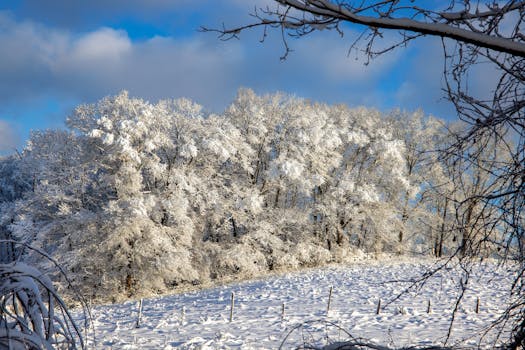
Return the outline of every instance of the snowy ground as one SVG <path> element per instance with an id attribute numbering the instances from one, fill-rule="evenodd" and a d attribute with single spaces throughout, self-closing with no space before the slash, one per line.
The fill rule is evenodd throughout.
<path id="1" fill-rule="evenodd" d="M 94 307 L 94 324 L 96 332 L 96 349 L 277 349 L 288 335 L 283 348 L 293 348 L 306 342 L 321 345 L 327 342 L 347 339 L 346 331 L 356 337 L 364 337 L 376 342 L 395 347 L 442 343 L 447 333 L 459 281 L 455 270 L 442 271 L 417 293 L 408 293 L 394 304 L 387 305 L 387 301 L 405 289 L 407 283 L 391 283 L 386 281 L 412 278 L 423 270 L 423 265 L 409 262 L 395 263 L 370 262 L 346 267 L 331 267 L 229 285 L 206 290 L 152 299 L 144 299 L 141 325 L 136 329 L 138 302 Z M 477 345 L 480 339 L 468 337 L 477 334 L 497 316 L 505 302 L 509 275 L 505 268 L 490 265 L 480 268 L 469 283 L 470 287 L 457 314 L 452 335 L 452 343 L 461 341 L 463 345 Z M 229 323 L 231 295 L 233 291 L 235 300 L 233 321 Z M 493 335 L 489 334 L 483 342 L 485 348 L 491 348 Z M 333 287 L 330 311 L 326 316 L 330 287 Z M 378 316 L 376 311 L 379 298 L 384 306 Z M 477 298 L 481 299 L 479 313 L 475 312 Z M 432 311 L 427 315 L 428 300 Z M 282 314 L 283 302 L 285 307 L 284 320 Z"/>

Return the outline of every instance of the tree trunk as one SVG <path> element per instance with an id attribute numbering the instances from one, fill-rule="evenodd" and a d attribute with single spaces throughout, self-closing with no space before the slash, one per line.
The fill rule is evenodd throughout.
<path id="1" fill-rule="evenodd" d="M 471 240 L 471 234 L 474 229 L 471 225 L 472 215 L 476 202 L 471 200 L 467 209 L 465 222 L 462 225 L 461 231 L 462 237 L 460 247 L 460 252 L 462 257 L 464 257 L 469 253 Z"/>
<path id="2" fill-rule="evenodd" d="M 445 199 L 445 203 L 443 211 L 441 227 L 440 231 L 438 247 L 437 248 L 437 252 L 436 256 L 438 257 L 442 257 L 443 249 L 444 238 L 445 234 L 447 210 L 448 204 L 448 199 Z"/>
<path id="3" fill-rule="evenodd" d="M 231 216 L 230 221 L 231 219 L 232 229 L 232 233 L 234 238 L 237 238 L 238 237 L 238 233 L 237 226 L 235 220 L 233 216 Z"/>

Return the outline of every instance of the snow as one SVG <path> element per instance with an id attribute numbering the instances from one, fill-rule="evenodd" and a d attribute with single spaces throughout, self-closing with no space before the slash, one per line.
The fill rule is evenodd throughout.
<path id="1" fill-rule="evenodd" d="M 349 266 L 329 267 L 221 286 L 210 289 L 144 300 L 140 326 L 136 327 L 139 302 L 94 307 L 93 314 L 97 349 L 277 349 L 286 338 L 284 348 L 294 348 L 306 342 L 317 346 L 347 339 L 346 331 L 355 337 L 363 337 L 375 342 L 395 347 L 444 343 L 459 285 L 460 272 L 456 269 L 442 270 L 417 293 L 410 291 L 393 304 L 387 303 L 408 286 L 407 282 L 388 282 L 395 280 L 405 280 L 416 277 L 432 263 L 424 264 L 408 261 L 394 263 L 371 260 Z M 468 346 L 478 346 L 480 331 L 502 312 L 506 296 L 504 287 L 508 286 L 510 275 L 505 268 L 492 264 L 478 265 L 468 283 L 469 287 L 459 308 L 449 344 L 460 342 Z M 482 348 L 492 348 L 495 334 L 489 332 L 481 341 Z M 229 321 L 232 292 L 235 298 L 233 320 Z M 330 310 L 327 316 L 327 307 L 330 286 L 333 290 Z M 382 302 L 381 313 L 375 314 L 379 298 Z M 476 299 L 480 299 L 480 313 L 475 313 Z M 427 313 L 429 299 L 431 303 L 431 312 Z M 283 302 L 285 309 L 284 319 L 282 315 Z"/>
<path id="2" fill-rule="evenodd" d="M 283 174 L 289 178 L 293 180 L 298 180 L 303 172 L 303 167 L 304 166 L 297 161 L 292 159 L 287 161 L 286 161 L 281 165 L 282 171 Z"/>

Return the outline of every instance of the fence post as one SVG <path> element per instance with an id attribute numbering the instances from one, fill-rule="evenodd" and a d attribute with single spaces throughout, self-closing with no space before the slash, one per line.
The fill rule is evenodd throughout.
<path id="1" fill-rule="evenodd" d="M 143 299 L 141 298 L 139 302 L 138 313 L 138 314 L 135 327 L 138 328 L 140 327 L 140 323 L 142 315 L 143 303 Z"/>
<path id="2" fill-rule="evenodd" d="M 431 311 L 431 302 L 429 298 L 427 308 L 427 313 L 428 315 Z"/>
<path id="3" fill-rule="evenodd" d="M 330 287 L 328 302 L 327 307 L 327 317 L 330 310 L 331 302 L 331 301 L 333 289 L 333 286 Z"/>
<path id="4" fill-rule="evenodd" d="M 379 298 L 377 307 L 376 312 L 377 316 L 378 315 L 380 314 L 381 304 L 381 298 L 380 300 Z"/>
<path id="5" fill-rule="evenodd" d="M 181 314 L 180 323 L 181 325 L 185 322 L 186 310 L 185 306 L 182 306 Z"/>
<path id="6" fill-rule="evenodd" d="M 478 296 L 476 302 L 476 306 L 475 311 L 477 315 L 479 312 L 480 303 L 480 299 Z"/>
<path id="7" fill-rule="evenodd" d="M 232 292 L 231 295 L 231 303 L 230 316 L 229 321 L 231 322 L 233 321 L 234 305 L 234 292 Z"/>

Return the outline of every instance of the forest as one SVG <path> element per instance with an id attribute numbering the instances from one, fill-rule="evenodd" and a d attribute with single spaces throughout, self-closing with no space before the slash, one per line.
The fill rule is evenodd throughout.
<path id="1" fill-rule="evenodd" d="M 496 175 L 493 168 L 455 161 L 444 154 L 466 127 L 460 122 L 448 122 L 420 111 L 410 112 L 395 110 L 386 113 L 362 107 L 322 104 L 280 93 L 261 96 L 243 88 L 223 114 L 215 114 L 187 99 L 164 100 L 154 103 L 129 96 L 127 92 L 104 98 L 95 104 L 79 105 L 66 120 L 67 129 L 33 131 L 25 149 L 0 159 L 0 238 L 24 242 L 45 252 L 64 268 L 73 284 L 89 299 L 111 301 L 161 293 L 185 286 L 196 286 L 215 281 L 254 277 L 270 272 L 352 261 L 356 256 L 382 254 L 399 255 L 496 257 L 503 246 L 508 257 L 521 242 L 507 239 L 505 222 L 497 221 L 497 207 L 488 210 L 482 201 L 468 200 L 488 193 Z M 476 158 L 481 164 L 499 164 L 511 156 L 510 149 L 488 140 L 479 140 Z M 53 275 L 51 261 L 19 247 L 12 249 L 4 243 L 0 256 L 8 262 L 20 254 Z M 65 295 L 71 292 L 63 276 L 54 272 L 53 277 Z"/>

